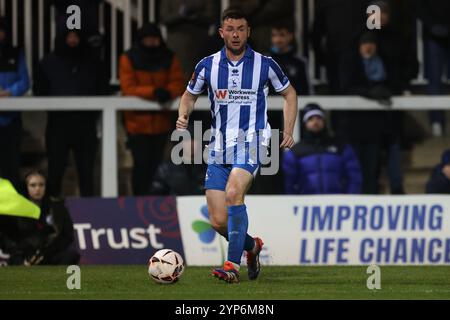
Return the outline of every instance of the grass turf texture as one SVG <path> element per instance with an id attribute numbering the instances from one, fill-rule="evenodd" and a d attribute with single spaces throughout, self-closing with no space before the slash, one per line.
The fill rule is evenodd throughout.
<path id="1" fill-rule="evenodd" d="M 308 267 L 263 267 L 260 277 L 257 281 L 247 281 L 246 268 L 241 269 L 241 284 L 228 284 L 210 276 L 211 267 L 188 267 L 178 283 L 167 285 L 158 284 L 149 278 L 145 266 L 81 266 L 81 290 L 68 290 L 66 286 L 68 275 L 65 267 L 40 267 L 8 267 L 0 268 L 0 299 L 176 299 L 337 299 L 450 299 L 450 266 L 389 266 L 381 267 L 381 290 L 368 290 L 366 286 L 367 276 L 365 267 L 346 266 Z"/>

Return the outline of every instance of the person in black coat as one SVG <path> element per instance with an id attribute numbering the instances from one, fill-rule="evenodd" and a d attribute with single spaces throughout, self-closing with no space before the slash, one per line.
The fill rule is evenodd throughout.
<path id="1" fill-rule="evenodd" d="M 25 176 L 26 194 L 28 198 L 41 208 L 41 215 L 37 221 L 32 219 L 20 218 L 18 222 L 18 227 L 20 235 L 20 248 L 23 253 L 25 265 L 70 265 L 79 263 L 80 256 L 75 247 L 73 222 L 63 200 L 48 196 L 46 192 L 46 179 L 44 175 L 38 171 L 32 171 Z"/>
<path id="2" fill-rule="evenodd" d="M 450 8 L 450 1 L 446 0 L 415 0 L 417 16 L 423 24 L 423 33 L 425 60 L 425 75 L 428 80 L 427 93 L 431 95 L 439 95 L 444 94 L 444 90 L 442 80 L 442 76 L 444 72 L 450 70 L 448 67 L 450 63 L 450 20 L 449 16 Z M 434 136 L 442 136 L 445 130 L 445 112 L 441 110 L 430 111 L 430 119 Z"/>
<path id="3" fill-rule="evenodd" d="M 73 150 L 78 173 L 79 189 L 81 196 L 94 196 L 94 163 L 97 147 L 97 125 L 98 111 L 53 111 L 48 113 L 46 133 L 46 143 L 49 171 L 49 192 L 51 196 L 60 196 L 61 192 L 62 180 L 70 150 Z M 93 96 L 107 94 L 109 90 L 105 69 L 99 61 L 89 56 L 86 52 L 86 47 L 82 33 L 76 30 L 68 31 L 58 35 L 55 42 L 55 50 L 43 58 L 38 67 L 34 80 L 34 94 L 38 96 Z"/>
<path id="4" fill-rule="evenodd" d="M 450 194 L 450 148 L 443 153 L 441 163 L 434 168 L 428 181 L 426 187 L 426 194 Z"/>
<path id="5" fill-rule="evenodd" d="M 366 17 L 366 10 L 371 0 L 316 0 L 314 3 L 314 20 L 313 29 L 311 35 L 316 60 L 318 64 L 326 66 L 328 84 L 331 94 L 339 94 L 340 84 L 339 80 L 340 74 L 339 66 L 343 55 L 352 50 L 357 43 L 359 35 L 365 27 Z"/>
<path id="6" fill-rule="evenodd" d="M 368 30 L 360 36 L 358 47 L 344 55 L 339 67 L 341 94 L 348 95 L 359 95 L 375 100 L 387 106 L 391 105 L 391 96 L 396 95 L 401 95 L 409 89 L 410 81 L 417 75 L 418 67 L 412 36 L 403 30 L 400 21 L 406 26 L 414 24 L 409 14 L 400 10 L 400 2 L 404 1 L 391 2 L 387 1 L 374 1 L 369 4 L 380 6 L 381 12 L 381 29 Z M 355 111 L 336 114 L 333 118 L 338 131 L 348 131 L 345 133 L 359 145 L 354 148 L 360 151 L 361 161 L 366 177 L 365 182 L 370 181 L 365 190 L 369 193 L 378 193 L 378 177 L 381 153 L 385 148 L 387 155 L 388 171 L 391 194 L 404 194 L 403 177 L 401 167 L 401 154 L 403 113 L 399 111 L 380 112 L 376 111 Z M 364 168 L 368 164 L 366 170 Z"/>
<path id="7" fill-rule="evenodd" d="M 289 21 L 279 21 L 271 27 L 271 48 L 268 54 L 278 63 L 280 67 L 287 76 L 299 96 L 305 96 L 314 94 L 312 85 L 311 85 L 308 73 L 307 62 L 305 58 L 297 54 L 297 46 L 295 40 L 295 24 Z M 267 194 L 282 193 L 284 182 L 283 173 L 280 169 L 276 175 L 258 175 L 250 189 L 250 193 Z M 279 110 L 268 110 L 268 116 L 272 128 L 282 130 L 283 126 L 283 113 Z M 279 159 L 282 160 L 284 153 L 282 149 L 278 149 Z M 275 90 L 270 86 L 269 94 L 275 94 Z"/>
<path id="8" fill-rule="evenodd" d="M 65 32 L 67 22 L 72 13 L 73 12 L 67 13 L 67 8 L 73 5 L 79 6 L 81 13 L 81 29 L 82 29 L 86 39 L 86 43 L 90 50 L 90 54 L 95 56 L 97 58 L 101 58 L 103 53 L 104 39 L 103 35 L 99 31 L 99 12 L 100 4 L 104 2 L 103 0 L 51 0 L 51 2 L 54 6 L 56 10 L 55 19 L 56 17 L 56 33 Z"/>
<path id="9" fill-rule="evenodd" d="M 378 193 L 378 181 L 381 163 L 381 155 L 383 148 L 386 148 L 388 156 L 388 171 L 391 194 L 404 194 L 403 179 L 401 168 L 401 151 L 402 113 L 393 111 L 350 111 L 337 113 L 334 118 L 334 125 L 337 135 L 352 142 L 361 162 L 364 180 L 363 193 L 374 194 Z M 348 53 L 342 61 L 341 67 L 341 92 L 346 95 L 360 95 L 370 99 L 376 100 L 382 104 L 390 106 L 392 94 L 400 94 L 408 85 L 407 77 L 399 61 L 381 49 L 380 39 L 381 35 L 374 32 L 366 32 L 361 36 L 358 49 L 353 52 Z"/>
<path id="10" fill-rule="evenodd" d="M 386 83 L 390 90 L 392 95 L 401 95 L 406 91 L 410 89 L 410 81 L 417 76 L 419 67 L 415 45 L 415 33 L 414 35 L 405 31 L 404 28 L 407 27 L 413 31 L 416 23 L 410 16 L 410 9 L 398 8 L 398 4 L 403 1 L 396 1 L 379 0 L 371 3 L 380 7 L 381 11 L 381 28 L 369 31 L 376 36 L 377 50 L 386 67 L 387 75 Z M 394 5 L 394 1 L 397 5 Z"/>
<path id="11" fill-rule="evenodd" d="M 283 71 L 288 77 L 292 85 L 295 89 L 298 95 L 302 96 L 307 95 L 312 95 L 313 91 L 309 79 L 307 67 L 307 62 L 305 58 L 297 54 L 295 40 L 295 29 L 294 25 L 287 22 L 281 22 L 271 27 L 271 40 L 272 46 L 270 51 L 270 55 L 280 66 Z"/>

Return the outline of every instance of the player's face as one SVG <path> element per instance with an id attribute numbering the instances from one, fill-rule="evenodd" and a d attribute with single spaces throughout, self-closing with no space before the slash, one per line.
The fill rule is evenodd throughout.
<path id="1" fill-rule="evenodd" d="M 324 129 L 325 124 L 323 118 L 318 116 L 312 116 L 306 123 L 306 129 L 314 133 L 318 133 Z"/>
<path id="2" fill-rule="evenodd" d="M 272 29 L 271 37 L 272 45 L 279 49 L 280 51 L 284 51 L 289 48 L 293 40 L 293 34 L 287 30 L 285 29 Z"/>
<path id="3" fill-rule="evenodd" d="M 224 41 L 226 48 L 235 54 L 239 54 L 243 52 L 247 43 L 250 33 L 250 29 L 246 20 L 247 19 L 235 19 L 229 18 L 224 21 L 221 28 L 219 28 L 219 32 Z"/>
<path id="4" fill-rule="evenodd" d="M 40 175 L 31 175 L 27 180 L 27 189 L 30 199 L 34 201 L 41 201 L 45 194 L 46 186 L 45 178 Z"/>

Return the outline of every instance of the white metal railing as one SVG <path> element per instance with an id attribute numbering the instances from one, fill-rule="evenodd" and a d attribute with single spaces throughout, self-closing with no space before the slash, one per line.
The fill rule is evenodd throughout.
<path id="1" fill-rule="evenodd" d="M 117 111 L 126 110 L 161 110 L 158 104 L 134 97 L 23 97 L 21 98 L 6 98 L 0 99 L 0 110 L 7 111 L 61 111 L 78 110 L 91 111 L 100 110 L 102 114 L 102 142 L 101 175 L 101 196 L 106 197 L 118 197 L 117 135 Z M 308 97 L 299 97 L 299 108 L 302 109 L 307 103 L 314 102 L 319 103 L 325 110 L 429 110 L 433 109 L 450 110 L 450 96 L 423 96 L 397 97 L 393 98 L 393 105 L 388 108 L 374 101 L 354 96 L 310 96 Z M 269 110 L 282 110 L 283 102 L 280 96 L 268 97 Z M 207 97 L 199 97 L 194 110 L 210 110 L 210 103 Z M 294 140 L 299 141 L 299 121 L 297 121 L 294 133 Z M 172 109 L 176 111 L 178 104 L 178 100 L 173 102 Z"/>
<path id="2" fill-rule="evenodd" d="M 148 4 L 148 19 L 153 22 L 157 20 L 158 13 L 156 11 L 158 0 L 106 0 L 99 6 L 99 31 L 104 33 L 107 28 L 103 19 L 106 5 L 110 5 L 111 13 L 110 25 L 111 35 L 111 42 L 107 45 L 111 53 L 109 62 L 111 74 L 110 83 L 118 84 L 118 74 L 117 65 L 119 52 L 123 52 L 131 46 L 132 33 L 131 22 L 136 21 L 138 26 L 142 25 L 144 17 L 144 2 Z M 19 16 L 23 17 L 24 28 L 22 28 L 24 33 L 23 38 L 28 66 L 31 75 L 33 67 L 32 63 L 33 39 L 37 32 L 38 39 L 38 58 L 42 58 L 44 54 L 45 41 L 50 41 L 49 48 L 54 50 L 54 39 L 56 34 L 55 15 L 55 6 L 50 6 L 50 17 L 46 17 L 44 13 L 44 0 L 0 0 L 0 14 L 5 15 L 5 2 L 9 1 L 11 5 L 12 19 L 12 38 L 14 45 L 18 45 L 19 33 L 19 25 L 22 21 Z M 315 0 L 295 0 L 295 20 L 297 25 L 296 38 L 299 45 L 299 52 L 302 54 L 305 43 L 309 39 L 308 34 L 313 22 Z M 423 64 L 424 60 L 422 34 L 422 24 L 417 20 L 417 57 L 420 67 L 417 79 L 413 80 L 412 84 L 425 84 Z M 316 77 L 315 55 L 311 43 L 308 43 L 308 71 L 313 84 L 323 84 L 326 78 L 323 66 Z M 117 17 L 119 13 L 124 17 L 122 47 L 118 48 L 118 42 Z M 44 19 L 50 20 L 50 37 L 44 37 Z M 214 0 L 219 2 L 222 9 L 229 5 L 229 0 Z M 38 11 L 35 15 L 32 10 L 32 1 L 38 1 Z M 38 19 L 38 30 L 32 30 L 33 19 Z M 23 13 L 19 13 L 18 1 L 23 1 Z M 308 16 L 307 31 L 303 27 L 303 19 Z M 307 15 L 304 14 L 305 3 L 308 10 Z M 443 81 L 447 80 L 444 74 Z"/>

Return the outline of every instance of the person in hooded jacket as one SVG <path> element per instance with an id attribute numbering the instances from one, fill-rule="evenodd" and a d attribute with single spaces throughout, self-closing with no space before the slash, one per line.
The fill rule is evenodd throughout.
<path id="1" fill-rule="evenodd" d="M 46 185 L 47 181 L 45 175 L 38 170 L 33 170 L 25 175 L 24 195 L 31 201 L 41 208 L 41 213 L 38 220 L 26 218 L 17 218 L 17 225 L 20 249 L 23 255 L 23 263 L 28 266 L 33 265 L 71 265 L 79 263 L 80 255 L 76 248 L 73 222 L 63 199 L 50 197 L 46 191 Z"/>
<path id="2" fill-rule="evenodd" d="M 13 46 L 11 42 L 11 35 L 9 31 L 8 24 L 3 18 L 0 18 L 0 99 L 11 97 L 23 96 L 29 90 L 29 80 L 25 57 L 23 50 Z M 17 187 L 19 183 L 20 151 L 22 125 L 20 112 L 0 111 L 0 175 L 9 180 Z"/>
<path id="3" fill-rule="evenodd" d="M 77 169 L 79 185 L 79 192 L 81 196 L 94 196 L 94 166 L 97 147 L 97 127 L 98 111 L 50 111 L 48 115 L 46 131 L 46 145 L 48 161 L 49 179 L 48 183 L 49 195 L 57 197 L 61 195 L 62 181 L 67 164 L 69 152 L 73 150 Z M 44 57 L 40 62 L 34 77 L 34 94 L 38 96 L 92 96 L 109 94 L 108 81 L 104 67 L 99 61 L 90 57 L 86 52 L 86 47 L 83 35 L 80 30 L 67 30 L 58 35 L 55 41 L 55 50 Z"/>
<path id="4" fill-rule="evenodd" d="M 163 158 L 164 149 L 172 127 L 171 114 L 168 110 L 171 100 L 182 95 L 185 86 L 183 74 L 180 62 L 177 56 L 167 48 L 162 38 L 159 28 L 154 23 L 147 23 L 138 30 L 137 41 L 130 50 L 126 51 L 120 58 L 120 83 L 123 96 L 135 96 L 160 103 L 161 111 L 124 111 L 124 119 L 125 127 L 128 137 L 128 145 L 131 150 L 133 159 L 132 180 L 133 195 L 144 195 L 148 194 L 156 171 Z"/>
<path id="5" fill-rule="evenodd" d="M 306 104 L 303 114 L 303 130 L 304 134 L 302 140 L 284 154 L 282 166 L 285 178 L 285 194 L 357 194 L 361 192 L 362 180 L 360 165 L 355 153 L 350 145 L 342 142 L 328 135 L 326 128 L 324 119 L 325 115 L 322 109 L 315 103 Z"/>

